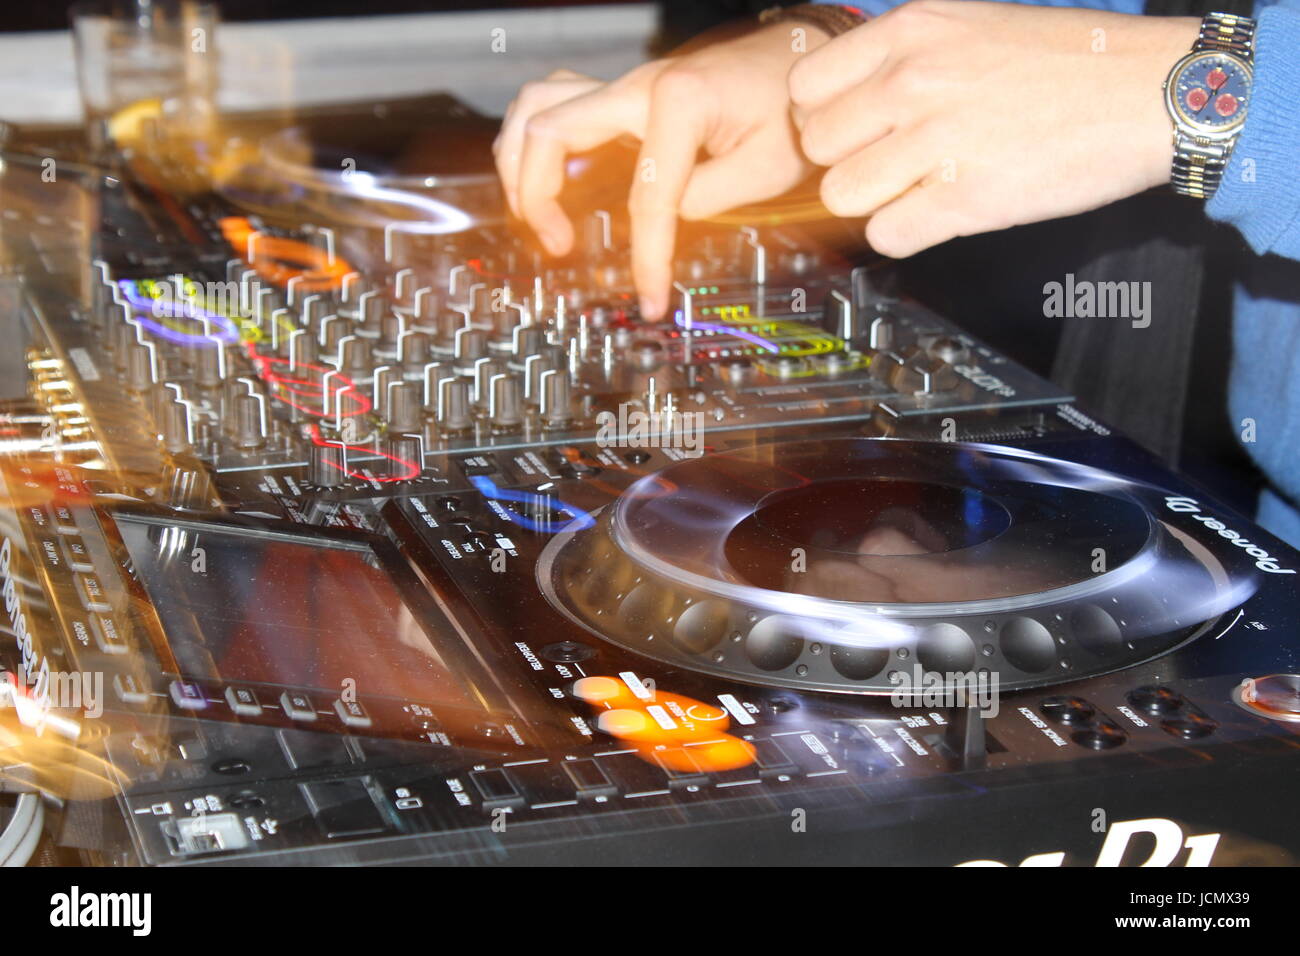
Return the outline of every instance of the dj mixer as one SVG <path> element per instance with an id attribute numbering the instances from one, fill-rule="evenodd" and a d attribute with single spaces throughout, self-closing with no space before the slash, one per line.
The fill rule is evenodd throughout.
<path id="1" fill-rule="evenodd" d="M 109 865 L 600 862 L 1180 865 L 1295 862 L 1300 830 L 1282 807 L 1300 770 L 1297 553 L 1166 469 L 1054 386 L 895 290 L 887 265 L 855 262 L 800 217 L 758 208 L 751 219 L 683 226 L 669 318 L 654 323 L 639 316 L 621 215 L 584 209 L 576 253 L 550 260 L 502 212 L 490 171 L 447 142 L 492 125 L 441 98 L 413 112 L 382 110 L 387 138 L 369 154 L 330 144 L 337 114 L 284 127 L 264 117 L 206 154 L 148 138 L 100 162 L 64 162 L 54 177 L 36 152 L 10 145 L 0 183 L 5 325 L 24 380 L 0 420 L 0 567 L 5 599 L 0 648 L 13 731 L 0 755 L 7 790 L 43 795 L 48 843 L 79 861 Z M 436 136 L 435 167 L 394 160 L 412 130 Z"/>

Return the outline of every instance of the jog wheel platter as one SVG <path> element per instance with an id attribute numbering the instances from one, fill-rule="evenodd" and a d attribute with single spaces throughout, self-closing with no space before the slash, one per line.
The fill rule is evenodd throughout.
<path id="1" fill-rule="evenodd" d="M 1234 553 L 1212 554 L 1161 520 L 1162 492 L 1089 467 L 1004 447 L 872 439 L 840 439 L 780 444 L 680 461 L 640 481 L 585 528 L 574 526 L 550 543 L 538 569 L 541 588 L 564 614 L 606 640 L 663 662 L 754 683 L 867 694 L 888 694 L 919 667 L 926 674 L 995 673 L 1004 690 L 1051 684 L 1115 671 L 1152 659 L 1191 640 L 1254 591 L 1253 579 Z"/>

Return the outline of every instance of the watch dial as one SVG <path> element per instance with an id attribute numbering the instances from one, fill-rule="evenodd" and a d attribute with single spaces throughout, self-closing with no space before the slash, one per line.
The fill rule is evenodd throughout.
<path id="1" fill-rule="evenodd" d="M 1186 121 L 1209 130 L 1227 130 L 1243 122 L 1247 108 L 1251 83 L 1250 71 L 1239 61 L 1232 57 L 1216 53 L 1208 53 L 1189 62 L 1177 75 L 1173 99 L 1176 107 Z"/>

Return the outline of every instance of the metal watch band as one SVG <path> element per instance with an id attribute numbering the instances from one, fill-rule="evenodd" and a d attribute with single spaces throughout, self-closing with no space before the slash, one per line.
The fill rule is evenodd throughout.
<path id="1" fill-rule="evenodd" d="M 1231 143 L 1219 143 L 1199 141 L 1180 132 L 1177 138 L 1171 181 L 1173 188 L 1182 195 L 1200 199 L 1208 199 L 1215 193 L 1221 181 L 1231 150 Z"/>
<path id="2" fill-rule="evenodd" d="M 846 32 L 866 22 L 866 17 L 853 8 L 839 5 L 806 3 L 787 8 L 773 7 L 763 11 L 759 16 L 759 22 L 765 25 L 782 22 L 802 22 L 818 27 L 834 37 Z"/>
<path id="3" fill-rule="evenodd" d="M 1255 28 L 1255 21 L 1251 18 L 1219 13 L 1210 13 L 1203 18 L 1199 34 L 1192 48 L 1194 52 L 1214 50 L 1232 54 L 1248 61 L 1252 60 Z"/>
<path id="4" fill-rule="evenodd" d="M 1220 184 L 1236 139 L 1215 141 L 1198 137 L 1176 128 L 1174 140 L 1175 150 L 1172 166 L 1171 185 L 1180 194 L 1199 199 L 1207 199 L 1214 195 Z M 1219 51 L 1252 63 L 1255 25 L 1254 19 L 1230 14 L 1210 13 L 1203 18 L 1199 34 L 1191 52 Z"/>

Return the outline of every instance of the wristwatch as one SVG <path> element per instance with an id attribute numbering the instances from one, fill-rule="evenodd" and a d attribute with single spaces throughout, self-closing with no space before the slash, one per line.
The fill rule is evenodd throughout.
<path id="1" fill-rule="evenodd" d="M 1192 51 L 1175 64 L 1164 84 L 1165 104 L 1174 125 L 1173 189 L 1181 194 L 1207 200 L 1216 191 L 1247 114 L 1251 93 L 1255 21 L 1249 18 L 1213 12 L 1205 17 Z"/>
<path id="2" fill-rule="evenodd" d="M 866 17 L 857 9 L 848 5 L 803 3 L 788 8 L 774 7 L 762 11 L 759 16 L 759 22 L 764 25 L 781 22 L 801 22 L 819 27 L 833 37 L 837 36 L 866 22 Z"/>

